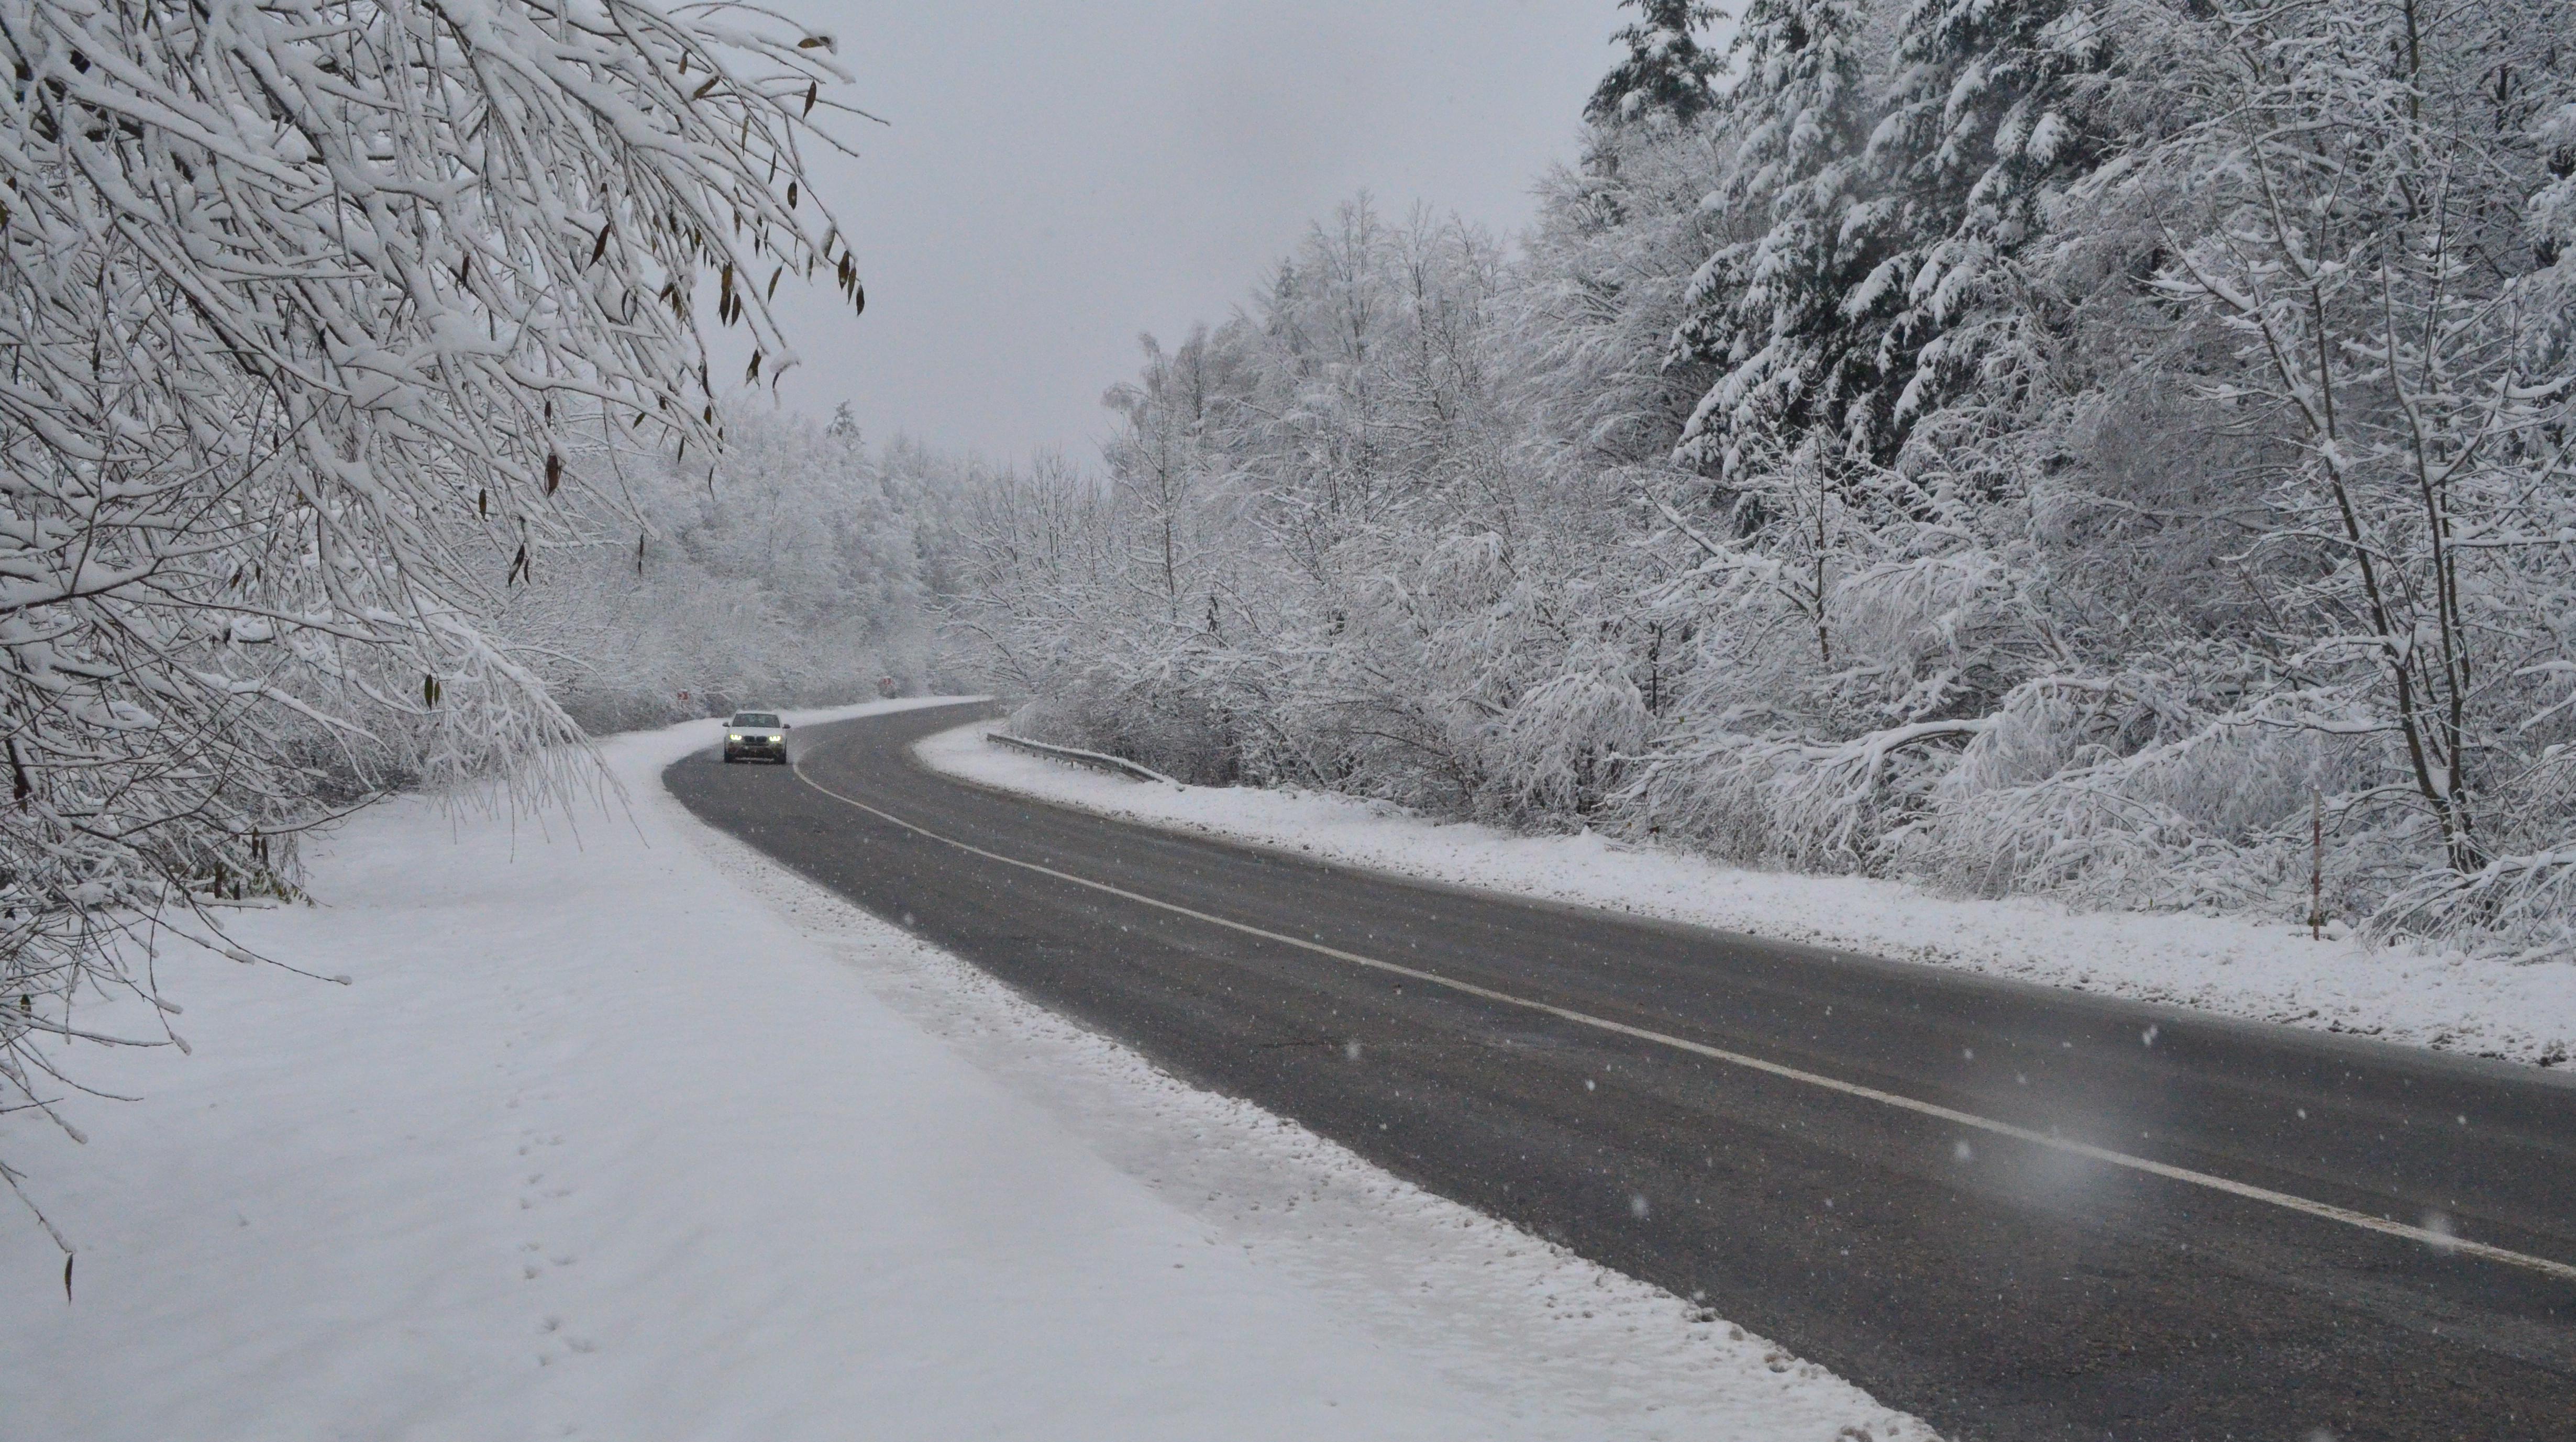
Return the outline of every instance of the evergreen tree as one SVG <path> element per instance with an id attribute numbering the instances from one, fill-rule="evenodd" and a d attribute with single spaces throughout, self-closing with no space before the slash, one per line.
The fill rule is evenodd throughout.
<path id="1" fill-rule="evenodd" d="M 1844 300 L 1846 314 L 1886 314 L 1875 367 L 1889 383 L 1888 439 L 1898 441 L 1922 417 L 1984 378 L 2028 375 L 2044 339 L 2033 331 L 2051 317 L 2005 291 L 2003 277 L 2011 262 L 2044 239 L 2050 203 L 2103 161 L 2109 140 L 2090 114 L 2101 106 L 2115 57 L 2107 29 L 2067 0 L 1923 0 L 1908 12 L 1895 49 L 1886 114 L 1868 143 L 1873 190 L 1885 198 L 1865 216 L 1883 257 Z M 1990 387 L 1984 401 L 2009 403 L 2017 381 Z"/>
<path id="2" fill-rule="evenodd" d="M 1745 77 L 1731 100 L 1731 119 L 1740 137 L 1724 201 L 1769 220 L 1766 231 L 1718 249 L 1692 279 L 1670 358 L 1711 362 L 1721 374 L 1692 415 L 1677 457 L 1737 471 L 1763 439 L 1805 434 L 1820 426 L 1839 437 L 1835 449 L 1865 454 L 1877 451 L 1875 348 L 1843 303 L 1881 258 L 1854 243 L 1872 232 L 1852 214 L 1863 201 L 1865 143 L 1874 118 L 1863 84 L 1865 14 L 1857 0 L 1752 0 L 1734 47 L 1746 57 Z"/>
<path id="3" fill-rule="evenodd" d="M 1699 46 L 1693 32 L 1717 18 L 1715 7 L 1692 0 L 1621 0 L 1622 7 L 1638 9 L 1640 19 L 1621 28 L 1612 38 L 1628 47 L 1628 55 L 1600 82 L 1584 111 L 1586 120 L 1598 126 L 1632 122 L 1651 114 L 1666 114 L 1687 123 L 1715 105 L 1714 78 L 1722 70 L 1722 57 Z"/>

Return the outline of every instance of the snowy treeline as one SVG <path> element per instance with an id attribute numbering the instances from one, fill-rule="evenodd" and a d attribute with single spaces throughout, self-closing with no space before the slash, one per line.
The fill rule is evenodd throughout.
<path id="1" fill-rule="evenodd" d="M 696 296 L 704 276 L 724 322 L 749 328 L 754 369 L 784 352 L 764 307 L 780 273 L 816 274 L 858 304 L 855 268 L 830 215 L 800 189 L 820 89 L 841 79 L 831 42 L 750 7 L 604 0 L 0 0 L 0 352 L 0 719 L 8 790 L 0 836 L 0 1114 L 44 1106 L 93 987 L 153 993 L 152 948 L 170 932 L 220 939 L 221 909 L 292 893 L 294 835 L 395 779 L 509 771 L 576 733 L 530 664 L 488 624 L 545 551 L 581 541 L 607 501 L 570 457 L 572 416 L 599 417 L 702 457 L 717 427 Z"/>
<path id="2" fill-rule="evenodd" d="M 876 696 L 884 678 L 915 694 L 938 672 L 923 608 L 946 550 L 944 519 L 977 483 L 978 468 L 902 441 L 871 448 L 844 412 L 826 425 L 740 400 L 716 406 L 725 430 L 723 451 L 679 463 L 669 452 L 626 445 L 611 426 L 571 452 L 572 463 L 614 487 L 615 499 L 595 504 L 603 531 L 618 511 L 641 517 L 624 539 L 539 554 L 534 584 L 510 591 L 496 627 L 536 651 L 530 667 L 583 729 L 600 733 L 719 713 L 743 705 L 823 704 Z"/>
<path id="3" fill-rule="evenodd" d="M 2046 891 L 2100 904 L 2310 913 L 2312 879 L 2330 918 L 2562 959 L 2576 944 L 2576 207 L 2576 6 L 2424 8 L 2407 0 L 1750 0 L 1722 72 L 1694 40 L 1704 6 L 1647 0 L 1591 113 L 1583 163 L 1548 179 L 1540 218 L 1512 249 L 1457 224 L 1351 206 L 1312 234 L 1236 317 L 1163 351 L 1109 398 L 1126 420 L 1104 478 L 1040 474 L 986 492 L 968 526 L 955 622 L 995 681 L 1034 696 L 1026 724 L 1204 779 L 1318 785 L 1541 826 L 1591 825 L 1791 867 L 1912 876 L 1975 892 Z"/>

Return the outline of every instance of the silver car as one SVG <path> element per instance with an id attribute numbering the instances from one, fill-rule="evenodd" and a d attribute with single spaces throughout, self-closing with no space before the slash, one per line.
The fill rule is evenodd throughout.
<path id="1" fill-rule="evenodd" d="M 787 762 L 786 732 L 791 728 L 777 713 L 763 711 L 743 711 L 733 715 L 727 723 L 722 758 L 728 763 L 751 758 L 769 759 L 782 764 Z"/>

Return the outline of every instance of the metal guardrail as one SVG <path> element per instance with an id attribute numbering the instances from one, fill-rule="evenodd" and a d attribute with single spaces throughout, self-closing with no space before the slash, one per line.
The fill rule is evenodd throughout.
<path id="1" fill-rule="evenodd" d="M 988 742 L 1034 755 L 1125 775 L 1133 779 L 1164 783 L 1183 789 L 1184 784 L 1169 776 L 1120 757 L 1026 739 L 995 731 L 984 733 Z"/>

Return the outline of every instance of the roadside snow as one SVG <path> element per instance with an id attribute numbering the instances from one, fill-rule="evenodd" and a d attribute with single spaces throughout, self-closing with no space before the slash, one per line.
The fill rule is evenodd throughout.
<path id="1" fill-rule="evenodd" d="M 659 768 L 712 738 L 704 723 L 605 744 L 633 812 L 535 828 L 404 801 L 364 814 L 320 847 L 309 879 L 320 906 L 251 914 L 241 937 L 282 962 L 354 978 L 346 988 L 194 954 L 162 960 L 195 1054 L 78 1047 L 63 1059 L 83 1081 L 142 1101 L 69 1100 L 85 1149 L 24 1116 L 0 1118 L 0 1143 L 80 1247 L 73 1302 L 63 1298 L 60 1259 L 25 1219 L 0 1220 L 0 1438 L 79 1438 L 792 1439 L 903 1438 L 1928 1438 L 1845 1383 L 1664 1295 L 1391 1178 L 1338 1147 L 1246 1105 L 1194 1090 L 699 826 L 660 788 Z"/>
<path id="2" fill-rule="evenodd" d="M 1952 899 L 1901 882 L 1746 870 L 1683 854 L 1634 848 L 1594 836 L 1525 836 L 1475 824 L 1447 823 L 1338 794 L 1146 784 L 1014 752 L 983 741 L 988 722 L 927 737 L 915 751 L 933 769 L 1073 807 L 1412 876 L 1710 926 L 1719 929 L 2429 1047 L 2554 1066 L 2576 1057 L 2576 964 L 2527 965 L 2369 946 L 2340 935 L 2313 942 L 2304 929 L 2224 917 L 2076 911 L 2044 899 Z"/>

